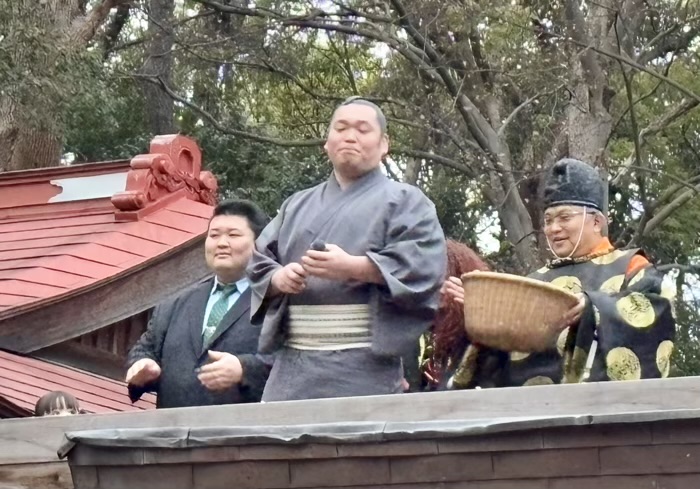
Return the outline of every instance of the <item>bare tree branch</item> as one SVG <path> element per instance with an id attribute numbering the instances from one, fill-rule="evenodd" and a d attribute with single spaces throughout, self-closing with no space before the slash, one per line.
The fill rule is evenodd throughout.
<path id="1" fill-rule="evenodd" d="M 131 6 L 127 3 L 126 3 L 119 6 L 116 11 L 115 14 L 107 26 L 105 32 L 102 44 L 103 46 L 103 58 L 106 59 L 114 46 L 115 46 L 123 28 L 126 24 L 129 18 L 130 10 Z"/>
<path id="2" fill-rule="evenodd" d="M 529 98 L 522 103 L 511 112 L 504 121 L 500 128 L 498 129 L 498 133 L 499 138 L 503 137 L 508 126 L 517 116 L 521 111 L 529 106 L 533 102 L 542 96 L 552 92 L 560 89 L 566 86 L 562 84 L 553 90 L 548 91 L 544 92 L 544 91 L 538 93 Z"/>
<path id="3" fill-rule="evenodd" d="M 682 24 L 675 24 L 668 29 L 660 33 L 647 44 L 642 51 L 637 60 L 639 63 L 644 65 L 656 59 L 664 57 L 669 53 L 681 51 L 687 49 L 690 45 L 700 34 L 700 25 L 690 26 L 700 20 L 700 15 L 687 20 Z M 678 31 L 681 32 L 676 36 L 671 36 Z M 688 29 L 681 29 L 684 27 L 688 27 Z"/>
<path id="4" fill-rule="evenodd" d="M 75 38 L 83 43 L 87 43 L 93 39 L 98 28 L 104 23 L 112 9 L 126 3 L 129 0 L 102 0 L 102 2 L 94 7 L 86 16 L 82 16 L 77 19 L 74 24 L 74 30 L 73 34 Z"/>
<path id="5" fill-rule="evenodd" d="M 123 43 L 111 46 L 107 52 L 106 55 L 146 43 L 152 39 L 153 35 L 148 33 L 143 36 Z M 219 14 L 215 11 L 204 11 L 173 23 L 172 28 L 175 29 L 195 20 Z"/>
<path id="6" fill-rule="evenodd" d="M 631 78 L 627 72 L 627 67 L 622 62 L 618 61 L 624 82 L 625 86 L 630 118 L 630 122 L 632 129 L 634 145 L 634 150 L 633 154 L 638 167 L 646 167 L 642 154 L 642 148 L 635 108 Z M 637 230 L 637 235 L 644 230 L 649 216 L 649 204 L 647 196 L 645 174 L 641 172 L 637 172 L 637 177 L 640 199 L 643 211 Z M 618 23 L 616 18 L 615 25 L 615 32 L 618 48 L 618 53 L 622 54 L 622 47 L 617 25 Z M 641 237 L 636 235 L 632 241 L 635 242 Z"/>
<path id="7" fill-rule="evenodd" d="M 637 243 L 641 237 L 647 236 L 658 227 L 667 219 L 679 208 L 695 197 L 700 193 L 700 183 L 691 190 L 687 190 L 680 195 L 656 213 L 648 222 L 640 233 L 638 233 L 639 238 L 633 239 L 632 243 Z"/>
<path id="8" fill-rule="evenodd" d="M 222 133 L 246 138 L 257 142 L 268 143 L 283 147 L 309 147 L 320 146 L 326 141 L 322 139 L 296 140 L 289 140 L 265 136 L 258 134 L 240 130 L 224 127 L 218 120 L 205 110 L 192 103 L 184 97 L 178 94 L 159 77 L 145 76 L 147 75 L 132 74 L 130 76 L 159 85 L 172 99 L 188 107 L 201 116 L 215 128 Z"/>
<path id="9" fill-rule="evenodd" d="M 672 263 L 668 264 L 657 265 L 656 268 L 659 272 L 665 273 L 674 270 L 678 270 L 684 273 L 689 273 L 697 275 L 700 275 L 700 265 L 692 264 L 685 265 L 685 264 Z"/>
<path id="10" fill-rule="evenodd" d="M 667 84 L 675 88 L 685 95 L 698 102 L 700 102 L 700 95 L 672 79 L 659 73 L 654 70 L 640 64 L 624 55 L 617 54 L 594 46 L 582 43 L 572 38 L 552 34 L 553 37 L 556 37 L 567 42 L 573 43 L 581 47 L 589 49 L 602 55 L 622 62 L 640 71 L 647 73 L 653 77 L 663 81 Z"/>
<path id="11" fill-rule="evenodd" d="M 468 166 L 464 164 L 446 157 L 439 155 L 429 151 L 424 151 L 409 149 L 397 149 L 392 151 L 390 153 L 401 157 L 401 155 L 410 157 L 423 159 L 437 163 L 455 169 L 464 173 L 472 178 L 476 177 L 474 171 Z"/>
<path id="12" fill-rule="evenodd" d="M 700 100 L 691 99 L 693 100 L 683 99 L 680 103 L 672 108 L 639 132 L 638 138 L 641 146 L 645 145 L 649 137 L 653 136 L 660 132 L 669 126 L 695 108 L 700 104 Z M 612 180 L 612 185 L 619 185 L 622 179 L 633 165 L 633 160 L 630 156 Z"/>
<path id="13" fill-rule="evenodd" d="M 416 44 L 423 49 L 450 94 L 456 100 L 458 109 L 473 136 L 482 148 L 495 156 L 499 155 L 500 145 L 494 143 L 493 136 L 496 136 L 494 130 L 469 97 L 462 93 L 457 83 L 442 62 L 439 55 L 431 44 L 418 30 L 411 22 L 405 9 L 399 0 L 390 0 L 391 4 L 397 12 L 400 18 L 399 22 Z"/>
<path id="14" fill-rule="evenodd" d="M 283 147 L 311 147 L 324 145 L 325 139 L 293 140 L 289 140 L 264 136 L 246 131 L 228 128 L 224 126 L 209 113 L 175 92 L 161 79 L 157 77 L 150 77 L 133 73 L 132 77 L 138 78 L 159 85 L 174 100 L 188 107 L 201 116 L 216 129 L 222 133 L 241 137 L 259 142 L 272 144 Z M 390 153 L 398 156 L 402 155 L 426 159 L 463 172 L 470 176 L 474 177 L 474 173 L 468 166 L 446 157 L 431 152 L 400 148 L 391 151 Z"/>

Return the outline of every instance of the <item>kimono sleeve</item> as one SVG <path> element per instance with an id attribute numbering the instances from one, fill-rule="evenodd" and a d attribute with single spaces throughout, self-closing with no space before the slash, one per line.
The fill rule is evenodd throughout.
<path id="1" fill-rule="evenodd" d="M 565 377 L 570 381 L 572 375 L 577 379 L 583 370 L 593 341 L 597 340 L 597 349 L 588 381 L 617 380 L 635 380 L 649 378 L 663 378 L 669 375 L 671 354 L 674 348 L 675 322 L 673 311 L 673 298 L 663 284 L 663 274 L 650 265 L 624 280 L 619 292 L 585 291 L 590 303 L 583 315 L 576 334 L 575 346 L 569 361 L 565 361 Z"/>
<path id="2" fill-rule="evenodd" d="M 272 353 L 282 346 L 284 334 L 281 330 L 283 317 L 285 312 L 288 299 L 287 295 L 269 296 L 272 275 L 283 266 L 279 263 L 278 242 L 280 231 L 284 221 L 285 211 L 291 197 L 282 206 L 276 217 L 267 225 L 256 241 L 256 246 L 247 270 L 251 291 L 251 321 L 254 325 L 263 323 L 259 340 L 259 352 L 264 353 Z"/>
<path id="3" fill-rule="evenodd" d="M 439 298 L 439 291 L 447 270 L 447 255 L 445 238 L 433 205 L 419 190 L 406 192 L 403 200 L 396 205 L 391 216 L 389 216 L 384 248 L 366 254 L 378 268 L 385 282 L 384 292 L 386 301 L 419 313 L 423 311 L 432 316 L 437 309 Z"/>
<path id="4" fill-rule="evenodd" d="M 386 284 L 378 287 L 377 310 L 377 320 L 373 334 L 373 345 L 376 352 L 385 353 L 410 352 L 415 343 L 431 322 L 439 304 L 439 291 L 447 269 L 447 255 L 445 239 L 433 205 L 417 188 L 410 187 L 396 204 L 388 219 L 383 249 L 371 250 L 366 254 L 379 270 Z"/>
<path id="5" fill-rule="evenodd" d="M 256 317 L 259 312 L 264 313 L 264 305 L 268 296 L 272 277 L 276 271 L 283 266 L 279 263 L 278 248 L 278 242 L 280 230 L 284 220 L 285 209 L 288 204 L 289 199 L 283 203 L 277 215 L 264 229 L 256 241 L 254 253 L 246 269 L 252 291 L 251 298 L 251 316 Z"/>

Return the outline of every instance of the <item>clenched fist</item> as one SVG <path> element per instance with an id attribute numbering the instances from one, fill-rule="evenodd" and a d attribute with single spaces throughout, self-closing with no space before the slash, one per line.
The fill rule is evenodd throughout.
<path id="1" fill-rule="evenodd" d="M 271 278 L 271 284 L 275 292 L 286 294 L 298 294 L 302 292 L 306 286 L 306 281 L 307 273 L 301 264 L 293 262 L 276 271 Z"/>

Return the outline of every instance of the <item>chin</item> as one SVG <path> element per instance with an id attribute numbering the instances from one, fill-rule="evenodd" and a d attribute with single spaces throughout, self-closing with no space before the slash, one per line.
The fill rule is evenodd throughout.
<path id="1" fill-rule="evenodd" d="M 565 257 L 569 255 L 572 251 L 572 248 L 569 246 L 552 246 L 552 251 L 556 256 L 561 257 Z"/>

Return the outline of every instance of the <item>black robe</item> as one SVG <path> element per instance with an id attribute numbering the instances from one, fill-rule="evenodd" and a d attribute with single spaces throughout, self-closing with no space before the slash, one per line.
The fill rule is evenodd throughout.
<path id="1" fill-rule="evenodd" d="M 646 378 L 662 378 L 668 376 L 675 332 L 672 291 L 663 286 L 663 275 L 651 264 L 627 276 L 630 263 L 639 250 L 614 251 L 587 261 L 559 260 L 533 273 L 530 277 L 557 285 L 571 292 L 583 292 L 588 299 L 579 324 L 563 331 L 557 340 L 544 352 L 533 353 L 485 351 L 480 352 L 473 377 L 469 375 L 468 386 L 514 386 L 616 380 L 636 380 Z M 469 370 L 464 364 L 458 368 L 455 378 L 459 386 L 460 374 Z M 589 362 L 592 345 L 595 352 Z"/>

